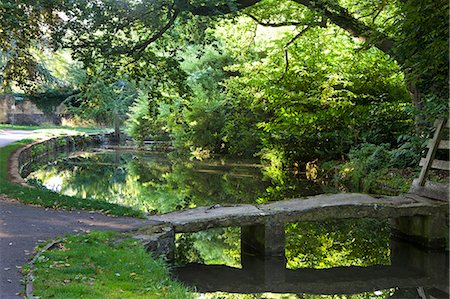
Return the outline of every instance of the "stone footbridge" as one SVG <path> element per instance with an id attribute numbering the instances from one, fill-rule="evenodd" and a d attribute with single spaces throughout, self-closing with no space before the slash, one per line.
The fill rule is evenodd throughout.
<path id="1" fill-rule="evenodd" d="M 255 251 L 264 256 L 283 256 L 285 243 L 284 228 L 287 223 L 307 221 L 319 221 L 333 219 L 358 218 L 372 218 L 391 219 L 393 229 L 397 235 L 406 237 L 425 246 L 439 248 L 445 247 L 447 240 L 449 207 L 447 202 L 438 201 L 411 194 L 393 197 L 378 197 L 355 193 L 340 193 L 342 194 L 321 195 L 300 199 L 294 199 L 266 204 L 256 205 L 243 204 L 239 205 L 200 207 L 188 210 L 147 217 L 154 224 L 141 228 L 137 233 L 139 238 L 145 242 L 150 249 L 158 249 L 171 255 L 173 246 L 175 233 L 182 233 L 195 232 L 220 227 L 241 227 L 241 244 L 243 251 Z"/>
<path id="2" fill-rule="evenodd" d="M 447 282 L 449 278 L 447 268 L 448 256 L 440 251 L 432 253 L 407 245 L 396 238 L 391 239 L 390 264 L 365 267 L 339 267 L 327 269 L 286 269 L 285 248 L 285 224 L 294 222 L 352 218 L 371 218 L 390 219 L 394 234 L 417 242 L 425 246 L 442 248 L 446 243 L 448 232 L 448 202 L 439 201 L 411 194 L 393 197 L 375 196 L 353 193 L 323 195 L 259 205 L 239 205 L 202 207 L 160 215 L 151 216 L 152 224 L 139 230 L 137 238 L 141 239 L 149 250 L 163 252 L 170 258 L 173 256 L 175 233 L 184 233 L 195 232 L 218 227 L 241 227 L 241 269 L 220 265 L 188 264 L 175 269 L 175 276 L 200 292 L 224 291 L 234 293 L 265 293 L 351 294 L 396 288 L 394 298 L 404 298 L 410 294 L 425 293 L 430 296 L 422 298 L 448 298 Z"/>
<path id="3" fill-rule="evenodd" d="M 166 232 L 158 232 L 167 237 L 165 243 L 170 254 L 175 233 L 195 232 L 217 227 L 241 227 L 241 243 L 242 251 L 253 251 L 258 252 L 265 256 L 284 256 L 284 228 L 286 223 L 348 218 L 380 218 L 391 219 L 393 231 L 398 235 L 427 247 L 441 248 L 446 247 L 448 241 L 449 191 L 449 186 L 445 184 L 436 184 L 427 180 L 429 172 L 433 169 L 448 171 L 450 162 L 435 159 L 436 153 L 450 149 L 450 142 L 442 137 L 447 136 L 450 126 L 447 119 L 440 119 L 435 122 L 434 134 L 428 143 L 426 157 L 422 159 L 420 164 L 422 168 L 418 179 L 414 180 L 410 192 L 400 196 L 370 196 L 365 194 L 349 193 L 316 196 L 303 199 L 295 199 L 260 205 L 239 205 L 200 207 L 194 209 L 153 216 L 149 218 L 164 227 Z M 142 229 L 141 239 L 147 239 L 149 244 L 153 243 L 147 236 L 149 232 L 158 233 L 153 226 Z"/>

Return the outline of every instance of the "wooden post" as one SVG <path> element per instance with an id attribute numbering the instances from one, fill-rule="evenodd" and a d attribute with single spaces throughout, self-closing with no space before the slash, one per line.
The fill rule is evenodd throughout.
<path id="1" fill-rule="evenodd" d="M 432 166 L 432 163 L 436 152 L 439 146 L 440 141 L 442 138 L 443 129 L 445 124 L 446 120 L 442 119 L 436 121 L 436 130 L 435 132 L 429 148 L 417 182 L 418 186 L 424 186 L 426 177 L 429 171 Z"/>

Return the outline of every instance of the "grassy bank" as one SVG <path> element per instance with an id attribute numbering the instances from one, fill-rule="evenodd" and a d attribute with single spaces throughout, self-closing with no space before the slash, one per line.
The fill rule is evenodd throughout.
<path id="1" fill-rule="evenodd" d="M 158 299 L 163 298 L 174 298 L 185 299 L 193 297 L 183 285 L 170 279 L 166 264 L 162 259 L 154 259 L 146 252 L 140 243 L 123 234 L 108 232 L 92 232 L 88 234 L 67 237 L 53 250 L 47 251 L 36 261 L 34 273 L 34 295 L 43 298 L 150 298 Z"/>
<path id="2" fill-rule="evenodd" d="M 130 208 L 97 200 L 92 200 L 62 195 L 45 189 L 21 187 L 8 181 L 8 175 L 7 171 L 8 165 L 8 160 L 12 153 L 21 147 L 35 140 L 33 139 L 26 139 L 11 144 L 4 147 L 0 148 L 0 193 L 19 200 L 24 203 L 38 205 L 44 207 L 70 209 L 89 210 L 101 212 L 107 214 L 121 216 L 132 216 L 143 217 L 143 214 L 139 211 L 134 210 Z M 35 135 L 33 133 L 33 138 L 51 137 L 56 135 L 67 134 L 66 130 L 52 131 L 43 130 Z M 82 131 L 70 130 L 71 135 Z M 89 132 L 99 132 L 99 130 L 95 130 L 89 129 Z"/>

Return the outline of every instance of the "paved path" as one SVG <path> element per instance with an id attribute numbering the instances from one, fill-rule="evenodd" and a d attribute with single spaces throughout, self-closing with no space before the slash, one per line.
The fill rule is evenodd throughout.
<path id="1" fill-rule="evenodd" d="M 20 267 L 29 261 L 35 246 L 41 241 L 59 237 L 68 234 L 85 232 L 91 230 L 108 230 L 123 231 L 132 229 L 149 223 L 143 220 L 129 217 L 112 217 L 84 211 L 71 211 L 55 210 L 25 205 L 0 194 L 0 299 L 21 298 L 19 294 L 24 288 L 21 282 L 22 278 Z M 0 130 L 0 148 L 17 140 L 24 139 L 31 135 L 32 131 Z"/>
<path id="2" fill-rule="evenodd" d="M 0 129 L 0 147 L 3 147 L 15 141 L 27 138 L 28 137 L 33 134 L 33 131 L 29 130 L 30 131 L 20 130 L 10 130 Z"/>
<path id="3" fill-rule="evenodd" d="M 0 195 L 0 299 L 19 298 L 16 294 L 22 291 L 23 287 L 20 282 L 22 278 L 19 267 L 28 262 L 34 248 L 40 241 L 46 240 L 71 233 L 79 233 L 91 230 L 108 230 L 123 231 L 132 229 L 143 225 L 147 221 L 139 219 L 127 217 L 114 217 L 83 211 L 67 211 L 47 209 L 25 205 L 8 199 Z"/>

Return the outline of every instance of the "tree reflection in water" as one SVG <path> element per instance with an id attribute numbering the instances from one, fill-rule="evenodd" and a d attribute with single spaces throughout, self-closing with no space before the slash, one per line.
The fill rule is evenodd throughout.
<path id="1" fill-rule="evenodd" d="M 162 213 L 205 205 L 264 202 L 272 198 L 282 198 L 284 194 L 292 197 L 316 194 L 320 193 L 320 188 L 312 182 L 296 177 L 291 177 L 282 185 L 273 183 L 270 178 L 264 177 L 259 164 L 254 160 L 236 160 L 219 158 L 201 162 L 179 157 L 174 153 L 169 154 L 144 151 L 128 151 L 119 149 L 110 151 L 95 149 L 84 152 L 75 153 L 69 156 L 42 167 L 29 175 L 28 179 L 35 181 L 52 190 L 66 195 L 105 201 L 130 206 L 146 212 Z"/>
<path id="2" fill-rule="evenodd" d="M 204 205 L 263 202 L 277 199 L 317 194 L 321 191 L 318 186 L 297 177 L 287 177 L 281 182 L 264 177 L 260 166 L 251 161 L 217 159 L 203 162 L 180 158 L 173 154 L 119 150 L 113 151 L 92 150 L 82 153 L 75 153 L 68 157 L 56 161 L 32 173 L 29 178 L 52 190 L 68 195 L 107 201 L 129 206 L 151 213 L 161 213 Z M 303 269 L 319 269 L 314 273 L 322 275 L 320 270 L 347 269 L 368 267 L 366 273 L 383 266 L 390 273 L 388 268 L 391 262 L 390 231 L 388 222 L 369 219 L 293 223 L 286 225 L 285 273 L 295 277 L 304 275 Z M 177 261 L 179 266 L 200 264 L 196 269 L 210 270 L 206 265 L 221 265 L 235 279 L 243 279 L 237 284 L 245 284 L 245 275 L 260 276 L 254 270 L 266 267 L 264 263 L 259 267 L 257 260 L 253 272 L 243 268 L 240 247 L 240 228 L 222 228 L 197 233 L 177 235 Z M 429 298 L 418 295 L 420 285 L 398 289 L 389 287 L 381 288 L 373 287 L 371 292 L 365 291 L 341 294 L 323 295 L 312 292 L 306 294 L 297 292 L 286 294 L 266 293 L 267 281 L 263 286 L 248 284 L 254 294 L 236 294 L 232 292 L 220 292 L 208 290 L 198 295 L 203 298 L 299 298 L 307 299 L 350 298 Z M 448 289 L 448 258 L 443 264 L 443 281 L 439 280 L 434 291 Z M 205 274 L 205 279 L 221 279 L 220 275 Z M 423 275 L 404 279 L 418 282 Z M 350 283 L 339 275 L 335 280 L 344 279 L 343 284 Z M 435 278 L 426 276 L 427 281 L 434 282 Z M 333 288 L 333 280 L 324 286 Z M 302 280 L 293 284 L 302 286 Z M 265 274 L 270 273 L 270 269 L 265 269 Z M 293 285 L 283 286 L 288 290 Z M 423 288 L 425 294 L 429 289 Z"/>

